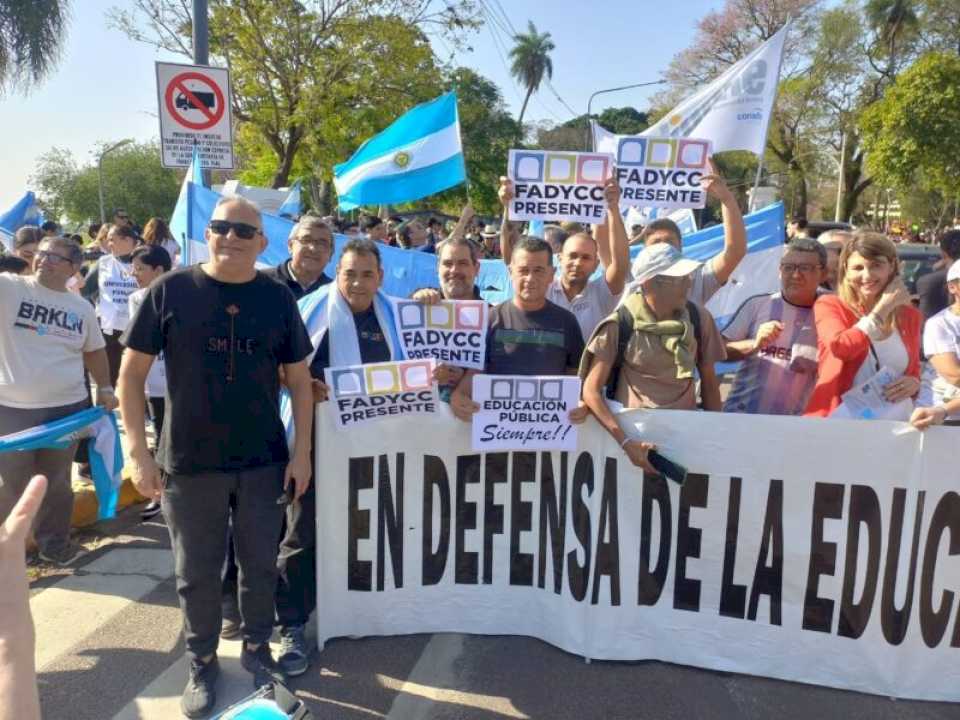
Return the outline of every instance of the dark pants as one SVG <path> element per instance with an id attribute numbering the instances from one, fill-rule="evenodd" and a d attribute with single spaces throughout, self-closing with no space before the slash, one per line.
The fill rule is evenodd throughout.
<path id="1" fill-rule="evenodd" d="M 33 476 L 41 473 L 48 477 L 48 489 L 34 523 L 35 538 L 40 551 L 48 555 L 56 555 L 68 544 L 74 500 L 71 482 L 72 459 L 76 450 L 76 442 L 63 449 L 45 449 L 0 453 L 0 523 L 7 517 Z M 5 435 L 68 416 L 89 407 L 89 403 L 85 400 L 74 405 L 28 409 L 0 407 L 0 435 Z"/>
<path id="2" fill-rule="evenodd" d="M 307 491 L 297 502 L 288 505 L 286 512 L 286 531 L 281 544 L 277 561 L 279 576 L 276 601 L 278 622 L 282 628 L 305 625 L 317 602 L 316 567 L 315 481 L 311 483 Z"/>
<path id="3" fill-rule="evenodd" d="M 123 333 L 119 331 L 113 333 L 109 333 L 104 330 L 103 334 L 106 345 L 105 350 L 107 356 L 109 368 L 111 386 L 116 387 L 119 376 L 123 347 L 119 340 Z"/>
<path id="4" fill-rule="evenodd" d="M 162 503 L 173 546 L 177 590 L 183 615 L 187 651 L 192 657 L 202 658 L 216 652 L 221 626 L 221 573 L 227 549 L 227 520 L 232 520 L 238 567 L 239 602 L 243 638 L 252 645 L 267 642 L 272 634 L 274 618 L 274 597 L 277 577 L 276 552 L 283 514 L 283 466 L 270 466 L 236 472 L 166 476 Z"/>

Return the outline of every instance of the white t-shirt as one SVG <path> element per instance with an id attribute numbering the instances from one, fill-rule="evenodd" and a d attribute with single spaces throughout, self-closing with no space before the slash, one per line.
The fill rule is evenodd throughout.
<path id="1" fill-rule="evenodd" d="M 923 333 L 923 354 L 928 358 L 934 355 L 946 353 L 954 353 L 960 360 L 960 317 L 948 307 L 925 321 Z M 932 384 L 934 404 L 940 404 L 960 394 L 960 389 L 948 382 L 943 378 L 937 375 Z M 951 419 L 958 419 L 955 414 Z"/>
<path id="2" fill-rule="evenodd" d="M 562 287 L 560 278 L 555 278 L 548 289 L 547 300 L 573 313 L 580 327 L 585 343 L 589 340 L 597 326 L 616 309 L 620 296 L 612 294 L 604 276 L 600 276 L 590 280 L 582 292 L 569 301 Z"/>
<path id="3" fill-rule="evenodd" d="M 909 359 L 906 348 L 898 331 L 894 329 L 890 336 L 881 340 L 871 339 L 876 356 L 869 351 L 859 369 L 851 387 L 856 387 L 865 383 L 877 374 L 879 368 L 888 368 L 898 375 L 903 375 L 908 367 Z"/>
<path id="4" fill-rule="evenodd" d="M 68 291 L 59 292 L 43 287 L 35 277 L 0 274 L 0 405 L 18 408 L 42 408 L 63 406 L 81 402 L 88 397 L 84 382 L 83 353 L 99 350 L 105 345 L 93 308 L 86 300 Z"/>
<path id="5" fill-rule="evenodd" d="M 180 252 L 180 246 L 175 240 L 168 238 L 162 242 L 161 246 L 168 252 L 173 267 L 177 267 L 179 264 L 177 259 Z"/>
<path id="6" fill-rule="evenodd" d="M 156 357 L 152 363 L 145 382 L 145 390 L 148 397 L 155 398 L 163 398 L 166 394 L 167 384 L 164 359 L 162 350 Z M 129 315 L 132 322 L 147 293 L 148 288 L 142 288 L 131 294 L 128 300 Z"/>
<path id="7" fill-rule="evenodd" d="M 118 260 L 112 255 L 105 255 L 98 259 L 98 272 L 99 298 L 97 306 L 97 314 L 104 332 L 111 333 L 124 331 L 130 319 L 128 305 L 129 295 L 138 289 L 137 283 L 131 274 L 132 265 Z"/>

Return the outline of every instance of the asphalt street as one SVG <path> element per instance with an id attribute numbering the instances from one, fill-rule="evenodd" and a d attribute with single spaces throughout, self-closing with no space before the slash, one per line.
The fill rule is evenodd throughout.
<path id="1" fill-rule="evenodd" d="M 736 674 L 728 674 L 656 662 L 588 662 L 537 640 L 521 637 L 444 634 L 333 640 L 314 656 L 310 671 L 290 684 L 319 720 L 496 720 L 506 718 L 557 720 L 628 719 L 687 720 L 691 718 L 807 720 L 813 718 L 842 718 L 846 720 L 960 720 L 960 704 L 912 702 Z M 186 670 L 168 537 L 161 518 L 141 524 L 135 507 L 122 512 L 116 520 L 85 532 L 82 539 L 96 549 L 73 570 L 47 574 L 34 581 L 31 601 L 37 633 L 38 678 L 44 717 L 78 720 L 176 718 Z M 219 650 L 222 668 L 218 707 L 222 709 L 252 692 L 249 676 L 239 667 L 239 643 L 223 641 Z"/>

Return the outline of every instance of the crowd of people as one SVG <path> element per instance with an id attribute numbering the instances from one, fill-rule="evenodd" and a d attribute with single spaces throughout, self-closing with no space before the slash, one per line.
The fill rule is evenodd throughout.
<path id="1" fill-rule="evenodd" d="M 390 243 L 437 255 L 437 283 L 412 293 L 420 303 L 478 299 L 480 259 L 499 257 L 508 266 L 513 298 L 490 309 L 485 374 L 580 375 L 583 402 L 570 415 L 575 423 L 594 415 L 633 465 L 655 474 L 648 455 L 655 446 L 618 423 L 618 408 L 653 408 L 822 417 L 843 415 L 845 394 L 886 371 L 883 393 L 892 415 L 922 428 L 960 417 L 960 231 L 949 231 L 940 239 L 946 265 L 937 277 L 943 303 L 925 321 L 902 284 L 895 245 L 879 233 L 833 231 L 813 240 L 799 234 L 787 243 L 779 263 L 780 291 L 751 297 L 721 326 L 706 306 L 747 254 L 746 230 L 737 200 L 719 175 L 709 174 L 702 184 L 722 209 L 724 245 L 704 264 L 682 257 L 682 233 L 670 219 L 657 219 L 627 235 L 615 180 L 604 185 L 605 223 L 594 227 L 547 226 L 542 238 L 524 234 L 508 213 L 513 186 L 504 178 L 498 191 L 505 209 L 499 226 L 478 223 L 469 205 L 449 233 L 438 222 L 367 217 L 360 226 L 308 215 L 298 219 L 288 238 L 289 260 L 262 272 L 255 263 L 267 245 L 259 208 L 241 197 L 222 198 L 205 230 L 209 261 L 178 269 L 178 248 L 162 220 L 153 218 L 140 233 L 123 211 L 88 232 L 97 239 L 90 251 L 54 229 L 20 228 L 0 274 L 0 434 L 9 434 L 69 415 L 94 403 L 121 413 L 135 484 L 148 501 L 145 518 L 162 512 L 170 533 L 190 667 L 181 705 L 186 717 L 204 717 L 215 706 L 219 637 L 242 637 L 241 662 L 258 686 L 309 668 L 304 628 L 316 606 L 313 408 L 330 397 L 323 375 L 326 367 L 402 359 L 402 351 L 391 338 L 381 247 Z M 72 564 L 80 550 L 69 542 L 71 464 L 79 449 L 74 446 L 0 455 L 0 518 L 8 516 L 34 475 L 46 475 L 49 487 L 34 524 L 39 559 L 60 565 Z M 479 408 L 470 395 L 475 370 L 439 365 L 434 377 L 456 418 L 468 422 Z M 933 370 L 933 401 L 916 408 L 925 358 Z M 722 360 L 740 363 L 725 398 L 716 367 Z M 332 278 L 326 274 L 338 232 L 347 234 Z M 290 427 L 285 427 L 279 405 L 282 392 L 290 405 Z M 344 314 L 347 322 L 314 322 L 324 312 Z M 268 640 L 280 628 L 281 650 L 275 660 Z M 148 410 L 154 424 L 152 447 L 145 430 Z M 631 264 L 629 245 L 644 245 Z"/>

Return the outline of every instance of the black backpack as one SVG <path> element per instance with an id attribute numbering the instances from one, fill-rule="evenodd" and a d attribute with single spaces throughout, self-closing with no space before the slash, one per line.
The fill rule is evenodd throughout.
<path id="1" fill-rule="evenodd" d="M 606 395 L 608 399 L 614 399 L 625 352 L 630 339 L 633 333 L 633 317 L 625 304 L 621 304 L 617 309 L 618 333 L 618 346 L 614 364 L 610 372 L 606 387 Z M 697 343 L 697 351 L 696 362 L 699 367 L 702 357 L 702 330 L 700 313 L 695 303 L 687 301 L 686 306 L 693 328 L 695 339 Z"/>

